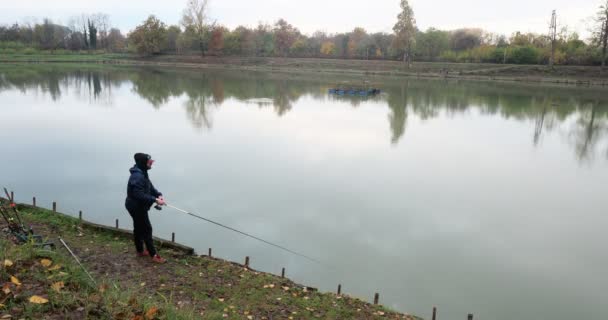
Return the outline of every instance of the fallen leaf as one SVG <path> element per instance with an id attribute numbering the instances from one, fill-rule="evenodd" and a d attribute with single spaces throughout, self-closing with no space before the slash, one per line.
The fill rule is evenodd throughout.
<path id="1" fill-rule="evenodd" d="M 249 320 L 253 319 L 253 316 L 249 315 L 248 314 L 247 319 L 251 319 Z"/>
<path id="2" fill-rule="evenodd" d="M 60 269 L 62 266 L 60 264 L 56 264 L 47 270 L 52 271 L 54 271 Z"/>
<path id="3" fill-rule="evenodd" d="M 381 311 L 378 311 L 378 315 L 383 316 L 385 313 Z"/>
<path id="4" fill-rule="evenodd" d="M 48 303 L 48 300 L 44 298 L 37 295 L 33 295 L 29 300 L 30 303 L 39 304 L 44 304 Z"/>
<path id="5" fill-rule="evenodd" d="M 158 310 L 158 308 L 154 306 L 153 306 L 146 312 L 145 317 L 147 319 L 153 319 L 155 316 Z"/>
<path id="6" fill-rule="evenodd" d="M 105 284 L 100 285 L 99 290 L 102 294 L 103 293 L 108 289 L 108 285 L 104 283 Z"/>
<path id="7" fill-rule="evenodd" d="M 282 287 L 283 290 L 288 291 L 290 288 L 286 286 Z"/>
<path id="8" fill-rule="evenodd" d="M 0 304 L 0 309 L 5 307 L 5 305 L 4 304 Z"/>
<path id="9" fill-rule="evenodd" d="M 49 267 L 52 265 L 52 261 L 49 259 L 41 259 L 40 262 L 43 266 L 48 268 Z"/>
<path id="10" fill-rule="evenodd" d="M 59 281 L 52 284 L 51 287 L 54 291 L 59 292 L 60 292 L 63 287 L 64 289 L 64 285 L 65 286 L 63 281 Z"/>
<path id="11" fill-rule="evenodd" d="M 139 285 L 142 287 L 146 285 L 146 282 L 143 282 Z"/>
<path id="12" fill-rule="evenodd" d="M 223 298 L 218 298 L 219 303 L 220 302 L 224 302 L 225 299 Z"/>
<path id="13" fill-rule="evenodd" d="M 11 292 L 10 287 L 10 283 L 5 283 L 2 288 L 2 292 L 3 291 L 5 295 L 7 295 Z"/>
<path id="14" fill-rule="evenodd" d="M 101 296 L 100 296 L 96 294 L 93 294 L 88 297 L 88 299 L 89 301 L 95 303 L 99 303 L 101 300 Z"/>
<path id="15" fill-rule="evenodd" d="M 13 264 L 13 262 L 11 260 L 7 259 L 5 259 L 4 262 L 4 267 L 6 267 L 7 268 L 12 266 Z"/>
<path id="16" fill-rule="evenodd" d="M 20 284 L 22 283 L 18 280 L 19 279 L 13 276 L 11 276 L 11 278 L 10 278 L 12 283 L 18 286 L 22 285 Z"/>

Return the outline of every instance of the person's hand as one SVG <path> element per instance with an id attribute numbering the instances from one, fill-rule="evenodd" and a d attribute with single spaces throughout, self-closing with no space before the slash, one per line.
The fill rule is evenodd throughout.
<path id="1" fill-rule="evenodd" d="M 161 206 L 166 204 L 165 200 L 161 197 L 159 197 L 156 199 L 156 203 L 159 205 L 161 205 Z"/>

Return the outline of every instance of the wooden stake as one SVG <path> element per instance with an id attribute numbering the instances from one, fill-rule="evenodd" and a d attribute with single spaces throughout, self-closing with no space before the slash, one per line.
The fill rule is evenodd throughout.
<path id="1" fill-rule="evenodd" d="M 82 210 L 80 210 L 79 213 L 79 220 L 82 220 Z"/>
<path id="2" fill-rule="evenodd" d="M 14 198 L 14 193 L 15 192 L 11 191 L 11 197 L 10 201 L 13 203 L 15 203 Z"/>
<path id="3" fill-rule="evenodd" d="M 432 320 L 436 320 L 437 310 L 437 309 L 435 306 L 433 307 Z"/>
<path id="4" fill-rule="evenodd" d="M 285 276 L 285 269 L 283 266 L 281 274 L 281 278 L 284 278 Z"/>
<path id="5" fill-rule="evenodd" d="M 34 195 L 33 199 L 33 203 L 32 201 L 33 204 L 33 207 L 36 207 L 36 198 Z"/>
<path id="6" fill-rule="evenodd" d="M 56 202 L 53 202 L 52 207 L 53 212 L 56 212 L 57 210 Z"/>
<path id="7" fill-rule="evenodd" d="M 209 248 L 208 251 L 208 256 L 211 257 L 212 257 L 212 248 Z"/>
<path id="8" fill-rule="evenodd" d="M 379 293 L 375 293 L 374 298 L 374 305 L 378 305 L 379 301 Z"/>
<path id="9" fill-rule="evenodd" d="M 468 320 L 473 320 L 473 314 L 468 314 Z"/>
<path id="10" fill-rule="evenodd" d="M 337 294 L 340 295 L 341 293 L 341 284 L 338 285 Z"/>
<path id="11" fill-rule="evenodd" d="M 174 244 L 175 240 L 175 232 L 172 232 L 172 240 L 171 240 Z"/>
<path id="12" fill-rule="evenodd" d="M 246 256 L 245 261 L 245 267 L 249 267 L 249 256 Z"/>
<path id="13" fill-rule="evenodd" d="M 119 219 L 116 219 L 115 224 L 116 229 L 120 228 L 119 227 Z"/>

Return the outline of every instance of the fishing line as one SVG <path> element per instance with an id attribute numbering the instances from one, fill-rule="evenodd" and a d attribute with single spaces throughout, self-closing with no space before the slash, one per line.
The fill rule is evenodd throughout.
<path id="1" fill-rule="evenodd" d="M 221 227 L 238 233 L 254 239 L 288 252 L 301 257 L 305 258 L 318 264 L 323 265 L 320 261 L 282 246 L 268 241 L 239 230 L 233 228 L 214 221 L 203 217 L 199 215 L 192 213 L 169 204 L 165 202 L 165 205 L 171 208 L 194 217 L 216 225 Z"/>

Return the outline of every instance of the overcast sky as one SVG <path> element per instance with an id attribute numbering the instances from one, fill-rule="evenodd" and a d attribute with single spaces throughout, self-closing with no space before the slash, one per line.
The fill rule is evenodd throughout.
<path id="1" fill-rule="evenodd" d="M 603 0 L 510 0 L 502 1 L 480 0 L 409 0 L 415 12 L 418 27 L 424 30 L 430 27 L 449 30 L 464 27 L 478 27 L 493 32 L 503 33 L 508 35 L 517 30 L 541 33 L 548 32 L 548 23 L 552 9 L 558 10 L 558 23 L 587 36 L 588 17 L 592 17 Z M 284 18 L 303 32 L 310 34 L 318 29 L 329 33 L 349 31 L 358 25 L 371 32 L 391 32 L 399 10 L 399 0 L 350 1 L 346 0 L 211 0 L 210 16 L 219 23 L 231 28 L 241 25 L 254 26 L 260 21 L 272 23 L 279 18 Z M 48 17 L 58 22 L 67 23 L 70 16 L 85 13 L 103 12 L 109 14 L 112 25 L 119 28 L 125 33 L 132 29 L 152 13 L 168 24 L 177 24 L 187 0 L 8 0 L 0 0 L 0 24 L 9 24 L 22 21 L 27 17 L 37 18 Z"/>

